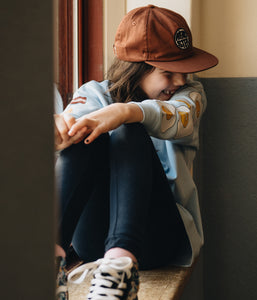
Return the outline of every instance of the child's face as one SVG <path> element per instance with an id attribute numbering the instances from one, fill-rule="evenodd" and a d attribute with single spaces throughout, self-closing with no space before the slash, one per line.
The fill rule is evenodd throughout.
<path id="1" fill-rule="evenodd" d="M 155 68 L 153 72 L 146 74 L 142 79 L 140 83 L 141 90 L 142 89 L 150 99 L 163 100 L 169 100 L 174 93 L 181 87 L 186 84 L 187 74 L 178 73 L 174 73 Z"/>

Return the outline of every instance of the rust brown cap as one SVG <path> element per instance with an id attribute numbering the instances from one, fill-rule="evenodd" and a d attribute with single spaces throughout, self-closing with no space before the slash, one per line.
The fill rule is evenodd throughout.
<path id="1" fill-rule="evenodd" d="M 218 59 L 213 55 L 203 50 L 193 47 L 192 42 L 192 37 L 191 32 L 184 18 L 180 15 L 170 10 L 152 5 L 144 6 L 132 10 L 123 18 L 117 30 L 115 38 L 114 51 L 118 58 L 125 61 L 138 62 L 144 62 L 155 67 L 171 72 L 192 73 L 202 71 L 211 68 L 218 64 Z"/>

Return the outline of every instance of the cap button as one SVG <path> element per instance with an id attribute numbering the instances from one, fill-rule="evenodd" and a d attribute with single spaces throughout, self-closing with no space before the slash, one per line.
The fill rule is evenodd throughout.
<path id="1" fill-rule="evenodd" d="M 156 6 L 154 5 L 148 5 L 149 8 L 154 8 Z"/>

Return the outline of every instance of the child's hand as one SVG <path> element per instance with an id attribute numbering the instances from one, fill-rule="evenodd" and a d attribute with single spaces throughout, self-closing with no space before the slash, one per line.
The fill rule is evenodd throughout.
<path id="1" fill-rule="evenodd" d="M 138 122 L 142 120 L 142 111 L 137 105 L 120 103 L 115 103 L 94 112 L 88 114 L 78 119 L 75 124 L 73 124 L 68 134 L 73 138 L 83 127 L 85 135 L 88 135 L 84 143 L 88 144 L 95 140 L 98 136 L 102 134 L 115 129 L 121 125 L 127 123 Z"/>
<path id="2" fill-rule="evenodd" d="M 55 146 L 56 150 L 62 150 L 68 147 L 74 143 L 76 143 L 82 140 L 85 136 L 85 129 L 78 131 L 72 138 L 68 133 L 73 124 L 75 124 L 76 120 L 76 119 L 69 114 L 65 113 L 61 113 L 63 114 L 56 114 L 54 115 L 55 125 Z"/>
<path id="3" fill-rule="evenodd" d="M 64 252 L 63 248 L 56 244 L 55 247 L 55 255 L 56 257 L 60 257 L 60 256 L 65 258 L 66 257 L 65 250 Z"/>
<path id="4" fill-rule="evenodd" d="M 114 104 L 88 114 L 79 118 L 75 124 L 74 123 L 68 133 L 70 137 L 74 137 L 82 129 L 86 130 L 87 137 L 85 143 L 89 144 L 90 143 L 103 133 L 105 133 L 118 127 L 126 121 L 123 116 L 123 112 L 122 110 L 123 104 L 120 105 Z"/>

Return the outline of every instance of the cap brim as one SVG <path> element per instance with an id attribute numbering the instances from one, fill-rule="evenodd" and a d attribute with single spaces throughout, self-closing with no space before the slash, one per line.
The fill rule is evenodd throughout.
<path id="1" fill-rule="evenodd" d="M 217 65 L 218 63 L 218 59 L 213 55 L 203 50 L 197 48 L 193 48 L 193 55 L 189 57 L 180 60 L 172 61 L 145 61 L 145 64 L 146 63 L 153 66 L 170 72 L 187 73 L 194 73 L 206 70 L 211 68 Z"/>

